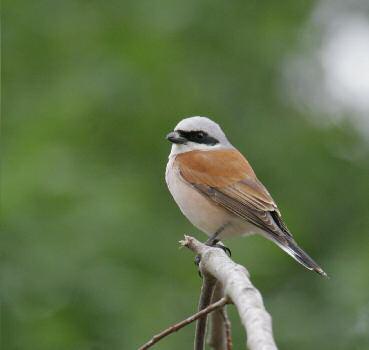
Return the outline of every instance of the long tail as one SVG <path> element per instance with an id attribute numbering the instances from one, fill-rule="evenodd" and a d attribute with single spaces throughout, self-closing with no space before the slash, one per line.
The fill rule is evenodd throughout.
<path id="1" fill-rule="evenodd" d="M 283 241 L 273 237 L 273 241 L 282 249 L 296 260 L 306 268 L 312 270 L 316 272 L 324 277 L 329 277 L 318 264 L 306 253 L 301 249 L 293 239 L 289 237 Z"/>

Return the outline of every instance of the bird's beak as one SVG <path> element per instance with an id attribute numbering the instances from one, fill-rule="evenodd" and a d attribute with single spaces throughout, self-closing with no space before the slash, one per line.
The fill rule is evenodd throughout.
<path id="1" fill-rule="evenodd" d="M 180 135 L 178 132 L 174 131 L 172 132 L 170 132 L 166 137 L 166 139 L 170 141 L 171 143 L 178 144 L 185 144 L 187 141 L 187 139 L 181 136 Z"/>

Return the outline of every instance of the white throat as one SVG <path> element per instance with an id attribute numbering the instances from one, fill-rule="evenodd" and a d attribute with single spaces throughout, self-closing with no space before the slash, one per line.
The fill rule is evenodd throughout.
<path id="1" fill-rule="evenodd" d="M 198 144 L 191 142 L 186 143 L 188 144 L 172 144 L 171 151 L 169 155 L 169 159 L 170 158 L 179 154 L 183 153 L 197 150 L 200 151 L 212 151 L 226 149 L 234 149 L 234 147 L 229 143 L 228 145 L 218 144 L 210 146 L 211 145 L 202 144 Z"/>

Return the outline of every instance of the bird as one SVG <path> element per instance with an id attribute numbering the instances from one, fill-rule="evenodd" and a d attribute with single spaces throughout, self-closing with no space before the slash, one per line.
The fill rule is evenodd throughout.
<path id="1" fill-rule="evenodd" d="M 171 194 L 184 216 L 196 227 L 209 237 L 205 244 L 212 246 L 229 237 L 259 234 L 273 242 L 306 268 L 326 277 L 328 276 L 319 265 L 306 253 L 297 244 L 283 220 L 276 203 L 266 188 L 257 177 L 253 169 L 245 157 L 232 145 L 219 125 L 207 117 L 198 116 L 183 118 L 166 137 L 172 144 L 165 175 L 166 183 Z"/>

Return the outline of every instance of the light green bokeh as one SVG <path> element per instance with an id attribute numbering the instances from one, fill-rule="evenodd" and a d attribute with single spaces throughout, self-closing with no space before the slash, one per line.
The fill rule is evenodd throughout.
<path id="1" fill-rule="evenodd" d="M 195 311 L 201 281 L 198 277 L 189 251 L 178 249 L 178 241 L 186 232 L 205 239 L 181 214 L 166 189 L 164 173 L 170 146 L 164 137 L 184 115 L 208 115 L 220 123 L 233 143 L 248 157 L 259 177 L 271 191 L 296 239 L 324 268 L 332 278 L 325 280 L 305 270 L 271 243 L 259 237 L 231 240 L 227 244 L 232 250 L 234 259 L 250 268 L 253 281 L 263 294 L 267 308 L 272 314 L 276 340 L 282 349 L 363 349 L 369 347 L 369 263 L 369 167 L 367 146 L 348 123 L 320 129 L 309 122 L 311 111 L 301 114 L 282 99 L 280 67 L 283 61 L 298 45 L 301 27 L 310 15 L 313 3 L 309 1 L 224 2 L 218 1 L 53 1 L 23 2 L 16 0 L 3 4 L 4 31 L 3 80 L 3 151 L 1 256 L 2 340 L 4 349 L 41 350 L 134 349 L 158 331 Z M 192 346 L 193 326 L 163 340 L 158 349 L 188 349 Z M 244 335 L 236 313 L 231 309 L 235 349 L 243 347 Z M 359 148 L 364 156 L 351 159 L 338 156 L 343 148 L 348 155 Z"/>

